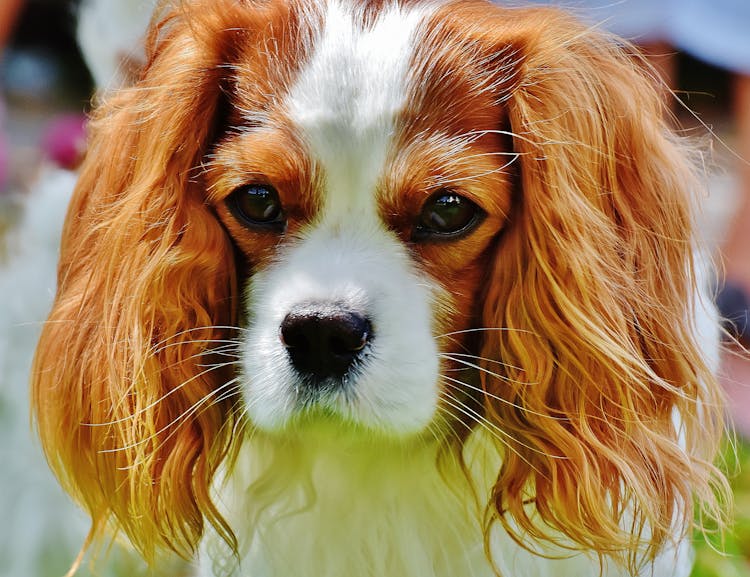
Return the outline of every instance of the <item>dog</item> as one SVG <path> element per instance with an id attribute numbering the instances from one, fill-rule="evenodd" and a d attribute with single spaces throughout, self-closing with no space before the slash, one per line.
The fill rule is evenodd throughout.
<path id="1" fill-rule="evenodd" d="M 105 97 L 93 114 L 89 147 L 63 230 L 55 301 L 39 342 L 32 372 L 32 405 L 47 458 L 63 485 L 92 517 L 90 543 L 114 528 L 154 563 L 163 549 L 196 559 L 198 576 L 297 576 L 689 575 L 693 518 L 722 523 L 727 483 L 713 463 L 723 426 L 721 393 L 714 376 L 718 335 L 713 310 L 702 295 L 692 219 L 700 181 L 695 152 L 668 129 L 658 88 L 620 42 L 551 8 L 502 8 L 477 0 L 412 1 L 314 0 L 188 0 L 160 6 L 148 34 L 145 64 L 135 85 Z"/>

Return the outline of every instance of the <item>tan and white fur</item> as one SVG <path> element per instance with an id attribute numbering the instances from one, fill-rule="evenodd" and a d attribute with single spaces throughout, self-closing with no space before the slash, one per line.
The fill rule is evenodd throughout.
<path id="1" fill-rule="evenodd" d="M 722 518 L 716 494 L 726 492 L 725 480 L 712 464 L 722 427 L 720 393 L 712 373 L 717 335 L 694 268 L 693 208 L 697 182 L 690 148 L 668 131 L 658 91 L 613 38 L 581 26 L 555 9 L 503 9 L 481 2 L 187 1 L 163 5 L 149 33 L 146 63 L 136 85 L 105 98 L 93 118 L 91 144 L 64 229 L 56 301 L 39 343 L 32 386 L 36 420 L 53 469 L 93 518 L 92 539 L 115 526 L 151 561 L 162 548 L 199 556 L 200 576 L 381 576 L 688 575 L 694 500 L 708 518 Z"/>

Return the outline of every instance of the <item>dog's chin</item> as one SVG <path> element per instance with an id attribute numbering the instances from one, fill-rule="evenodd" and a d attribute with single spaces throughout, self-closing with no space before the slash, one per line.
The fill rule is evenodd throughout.
<path id="1" fill-rule="evenodd" d="M 408 441 L 428 435 L 434 436 L 433 431 L 439 416 L 437 386 L 434 380 L 427 383 L 400 382 L 405 389 L 416 388 L 432 392 L 416 403 L 406 395 L 366 395 L 367 390 L 372 390 L 367 374 L 358 374 L 344 380 L 329 379 L 312 384 L 306 379 L 293 378 L 286 381 L 282 378 L 266 384 L 248 383 L 244 388 L 245 411 L 252 428 L 276 436 L 308 435 L 318 433 L 352 439 L 395 441 L 401 440 Z M 380 393 L 392 393 L 400 388 L 393 386 Z"/>
<path id="2" fill-rule="evenodd" d="M 420 444 L 431 443 L 435 438 L 430 425 L 409 431 L 385 425 L 378 426 L 343 414 L 325 407 L 314 406 L 294 414 L 285 420 L 280 420 L 270 425 L 266 422 L 262 424 L 252 423 L 253 428 L 256 432 L 263 433 L 265 437 L 282 443 L 304 441 L 307 446 L 311 444 L 321 449 L 327 447 L 333 451 L 358 446 L 380 447 L 395 446 L 410 446 L 415 443 Z"/>

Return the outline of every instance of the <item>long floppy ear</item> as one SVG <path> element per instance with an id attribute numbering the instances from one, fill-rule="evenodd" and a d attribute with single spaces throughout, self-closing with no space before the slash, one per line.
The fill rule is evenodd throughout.
<path id="1" fill-rule="evenodd" d="M 232 537 L 210 500 L 209 487 L 213 474 L 230 449 L 233 425 L 232 372 L 210 353 L 227 345 L 235 319 L 235 266 L 232 246 L 204 198 L 204 191 L 195 177 L 220 112 L 221 75 L 242 16 L 232 15 L 238 3 L 198 2 L 193 14 L 188 6 L 167 13 L 150 34 L 147 64 L 138 83 L 103 103 L 92 120 L 89 149 L 64 227 L 55 303 L 40 339 L 33 371 L 32 394 L 36 421 L 49 461 L 66 488 L 92 514 L 92 539 L 109 524 L 122 529 L 147 559 L 163 546 L 185 555 L 191 554 L 208 518 L 229 541 Z"/>
<path id="2" fill-rule="evenodd" d="M 503 380 L 483 374 L 484 390 L 509 402 L 500 403 L 487 396 L 486 414 L 511 437 L 493 494 L 490 515 L 521 541 L 555 539 L 553 530 L 562 531 L 576 546 L 621 557 L 632 568 L 655 554 L 676 531 L 690 529 L 695 498 L 712 517 L 720 516 L 715 490 L 727 497 L 725 480 L 712 464 L 722 430 L 721 394 L 701 349 L 717 343 L 698 343 L 693 324 L 696 288 L 693 267 L 693 198 L 698 182 L 688 149 L 667 129 L 659 92 L 640 66 L 606 35 L 586 29 L 553 9 L 515 11 L 518 84 L 506 104 L 518 162 L 519 202 L 498 252 L 484 307 L 484 325 L 503 329 L 488 332 L 481 356 L 506 363 Z"/>

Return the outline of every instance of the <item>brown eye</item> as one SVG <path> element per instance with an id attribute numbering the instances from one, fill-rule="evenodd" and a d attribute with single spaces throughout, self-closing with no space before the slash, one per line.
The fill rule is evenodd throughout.
<path id="1" fill-rule="evenodd" d="M 246 226 L 260 228 L 283 228 L 285 220 L 283 211 L 277 191 L 271 185 L 257 184 L 240 186 L 233 191 L 226 201 L 231 213 Z"/>
<path id="2" fill-rule="evenodd" d="M 478 225 L 484 217 L 486 213 L 472 201 L 450 190 L 444 189 L 432 195 L 425 203 L 419 216 L 418 222 L 413 234 L 414 241 L 443 240 L 458 238 L 468 233 Z"/>

